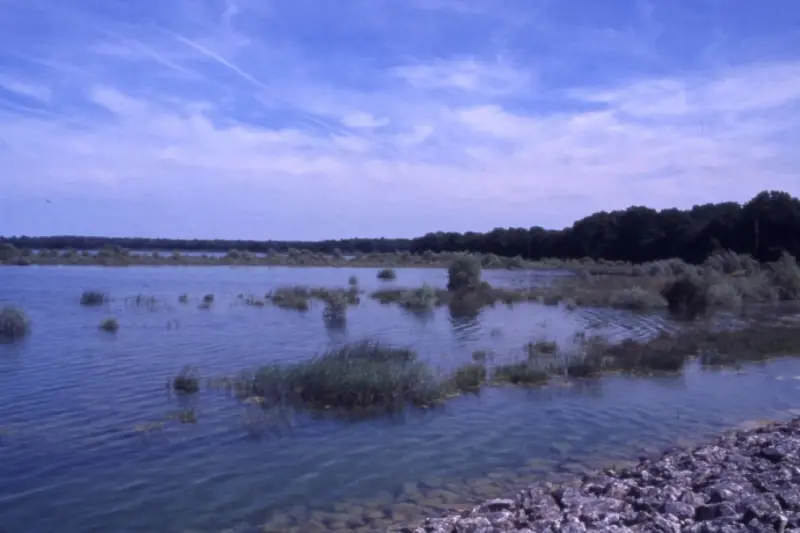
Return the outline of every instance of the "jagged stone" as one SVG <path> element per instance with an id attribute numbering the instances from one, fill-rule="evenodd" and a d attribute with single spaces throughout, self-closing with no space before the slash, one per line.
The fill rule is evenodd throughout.
<path id="1" fill-rule="evenodd" d="M 494 499 L 475 507 L 472 512 L 436 519 L 427 519 L 422 528 L 397 530 L 418 533 L 573 533 L 595 532 L 622 533 L 646 532 L 659 533 L 691 533 L 786 532 L 800 529 L 800 417 L 791 421 L 725 434 L 709 444 L 688 450 L 672 450 L 656 460 L 641 460 L 636 467 L 592 473 L 557 486 L 547 483 L 533 485 L 519 492 L 514 499 Z"/>

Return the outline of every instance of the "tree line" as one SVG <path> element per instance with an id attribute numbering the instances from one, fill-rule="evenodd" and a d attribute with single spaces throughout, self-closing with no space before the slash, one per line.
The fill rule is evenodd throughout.
<path id="1" fill-rule="evenodd" d="M 88 250 L 117 246 L 136 251 L 177 250 L 181 251 L 226 252 L 232 249 L 260 253 L 297 249 L 323 253 L 374 253 L 407 252 L 415 253 L 468 251 L 510 257 L 518 256 L 533 260 L 553 257 L 606 259 L 638 263 L 676 257 L 696 264 L 715 251 L 723 249 L 749 254 L 762 261 L 776 260 L 784 250 L 800 258 L 800 200 L 786 192 L 764 190 L 746 203 L 727 202 L 701 204 L 685 210 L 675 208 L 658 211 L 644 206 L 632 206 L 624 210 L 597 212 L 561 230 L 549 230 L 538 226 L 527 228 L 497 228 L 485 233 L 432 232 L 420 237 L 407 239 L 384 238 L 372 239 L 362 238 L 316 241 L 278 241 L 95 237 L 89 236 L 5 237 L 0 240 L 18 248 L 37 249 L 70 249 Z"/>

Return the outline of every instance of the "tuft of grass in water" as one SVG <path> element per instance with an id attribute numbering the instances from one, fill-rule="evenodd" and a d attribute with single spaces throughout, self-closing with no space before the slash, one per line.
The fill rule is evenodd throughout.
<path id="1" fill-rule="evenodd" d="M 29 318 L 21 309 L 11 306 L 5 306 L 0 311 L 0 340 L 8 342 L 13 342 L 21 340 L 29 333 L 31 324 Z"/>
<path id="2" fill-rule="evenodd" d="M 203 298 L 203 303 L 208 304 L 213 304 L 215 300 L 215 298 L 214 294 L 205 294 Z"/>
<path id="3" fill-rule="evenodd" d="M 80 300 L 80 304 L 84 306 L 99 306 L 104 304 L 108 301 L 108 297 L 106 293 L 98 291 L 91 291 L 84 291 L 81 296 Z"/>
<path id="4" fill-rule="evenodd" d="M 476 362 L 485 362 L 487 359 L 488 355 L 486 351 L 484 350 L 477 350 L 472 353 L 472 360 Z"/>
<path id="5" fill-rule="evenodd" d="M 105 331 L 113 333 L 119 330 L 120 325 L 117 319 L 113 317 L 105 319 L 101 322 L 99 328 Z"/>
<path id="6" fill-rule="evenodd" d="M 172 389 L 178 393 L 187 394 L 192 394 L 199 391 L 199 378 L 196 371 L 189 367 L 184 367 L 173 379 L 171 383 Z"/>
<path id="7" fill-rule="evenodd" d="M 178 299 L 179 303 L 184 304 L 188 304 L 189 300 L 189 298 L 188 294 L 184 293 L 185 294 L 181 294 Z"/>
<path id="8" fill-rule="evenodd" d="M 538 341 L 536 342 L 530 342 L 525 346 L 528 358 L 532 360 L 537 358 L 542 355 L 555 355 L 558 351 L 558 344 L 554 341 Z"/>
<path id="9" fill-rule="evenodd" d="M 168 413 L 167 420 L 173 420 L 183 424 L 195 424 L 198 420 L 197 413 L 195 408 L 189 408 L 185 409 L 178 410 Z"/>
<path id="10" fill-rule="evenodd" d="M 451 378 L 450 382 L 457 392 L 472 392 L 479 391 L 481 387 L 487 380 L 487 370 L 485 364 L 476 363 L 472 363 L 459 368 L 455 372 Z"/>
<path id="11" fill-rule="evenodd" d="M 323 318 L 326 324 L 329 326 L 341 328 L 345 325 L 347 316 L 348 302 L 344 296 L 340 295 L 336 295 L 327 299 L 325 308 L 323 312 Z"/>
<path id="12" fill-rule="evenodd" d="M 348 280 L 348 284 L 352 287 L 358 286 L 359 282 L 358 277 L 354 275 L 351 275 Z"/>
<path id="13" fill-rule="evenodd" d="M 393 280 L 397 278 L 397 275 L 395 270 L 391 268 L 384 268 L 377 273 L 377 278 L 383 280 Z"/>
<path id="14" fill-rule="evenodd" d="M 307 288 L 301 287 L 282 287 L 266 295 L 266 299 L 272 302 L 276 306 L 280 308 L 301 311 L 307 311 L 310 307 L 309 298 L 310 300 L 310 294 Z"/>
<path id="15" fill-rule="evenodd" d="M 481 283 L 481 263 L 479 259 L 470 255 L 463 255 L 454 260 L 448 268 L 448 280 L 447 289 L 450 291 L 458 291 L 466 289 L 477 289 Z"/>
<path id="16" fill-rule="evenodd" d="M 326 352 L 308 361 L 287 366 L 271 365 L 263 367 L 236 385 L 237 393 L 242 397 L 262 397 L 266 405 L 286 403 L 296 406 L 318 409 L 396 409 L 406 405 L 427 406 L 439 400 L 443 394 L 442 387 L 429 367 L 418 359 L 412 350 L 367 341 L 363 341 Z"/>
<path id="17" fill-rule="evenodd" d="M 156 297 L 139 294 L 134 297 L 130 297 L 125 300 L 126 305 L 130 305 L 138 307 L 143 307 L 149 310 L 154 310 L 158 307 L 159 303 L 158 299 Z"/>
<path id="18" fill-rule="evenodd" d="M 550 377 L 550 373 L 548 371 L 526 362 L 517 362 L 500 365 L 494 368 L 492 376 L 493 381 L 499 383 L 505 383 L 517 385 L 531 385 L 547 383 Z"/>

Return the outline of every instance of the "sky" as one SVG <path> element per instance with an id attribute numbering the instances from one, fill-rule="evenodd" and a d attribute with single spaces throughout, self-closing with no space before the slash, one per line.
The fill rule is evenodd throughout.
<path id="1" fill-rule="evenodd" d="M 593 212 L 639 205 L 686 208 L 699 203 L 747 200 L 763 189 L 800 193 L 800 1 L 771 0 L 0 0 L 0 235 L 82 235 L 310 240 L 351 237 L 410 237 L 433 231 L 488 231 L 495 227 L 564 227 Z"/>

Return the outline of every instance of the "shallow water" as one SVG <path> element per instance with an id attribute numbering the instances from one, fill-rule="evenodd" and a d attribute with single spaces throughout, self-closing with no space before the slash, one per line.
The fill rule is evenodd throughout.
<path id="1" fill-rule="evenodd" d="M 346 329 L 327 329 L 319 306 L 304 314 L 269 307 L 255 308 L 242 305 L 237 293 L 261 295 L 281 285 L 345 286 L 349 275 L 357 274 L 368 291 L 380 286 L 446 285 L 444 269 L 399 269 L 396 282 L 378 282 L 375 269 L 176 267 L 95 268 L 91 267 L 6 267 L 0 270 L 0 302 L 23 306 L 33 321 L 33 333 L 24 343 L 0 346 L 0 530 L 29 532 L 220 531 L 237 526 L 236 531 L 291 530 L 294 525 L 305 531 L 373 529 L 507 492 L 535 478 L 651 454 L 682 439 L 696 439 L 747 420 L 784 417 L 800 405 L 800 363 L 786 359 L 735 371 L 703 371 L 691 366 L 682 375 L 649 379 L 619 377 L 532 389 L 501 388 L 458 398 L 439 410 L 355 423 L 275 413 L 241 405 L 221 392 L 205 391 L 190 399 L 171 396 L 165 382 L 185 365 L 195 366 L 204 377 L 221 376 L 266 362 L 303 359 L 337 343 L 366 337 L 413 347 L 442 370 L 469 360 L 474 349 L 489 350 L 498 358 L 517 358 L 525 341 L 550 339 L 564 343 L 586 328 L 615 337 L 644 337 L 671 325 L 660 317 L 637 317 L 624 312 L 576 311 L 533 305 L 489 309 L 475 319 L 452 318 L 445 308 L 423 317 L 367 300 L 349 312 Z M 494 285 L 521 286 L 546 282 L 560 273 L 491 271 L 484 275 Z M 83 308 L 77 302 L 84 289 L 108 290 L 114 300 L 105 308 Z M 197 425 L 168 420 L 172 412 L 192 407 L 197 411 Z M 114 315 L 122 325 L 114 336 L 97 329 L 101 319 Z M 129 299 L 139 294 L 155 296 L 163 303 L 154 308 L 137 306 Z M 200 310 L 196 306 L 206 292 L 217 295 L 213 310 Z M 180 306 L 178 296 L 186 291 L 193 301 Z"/>

